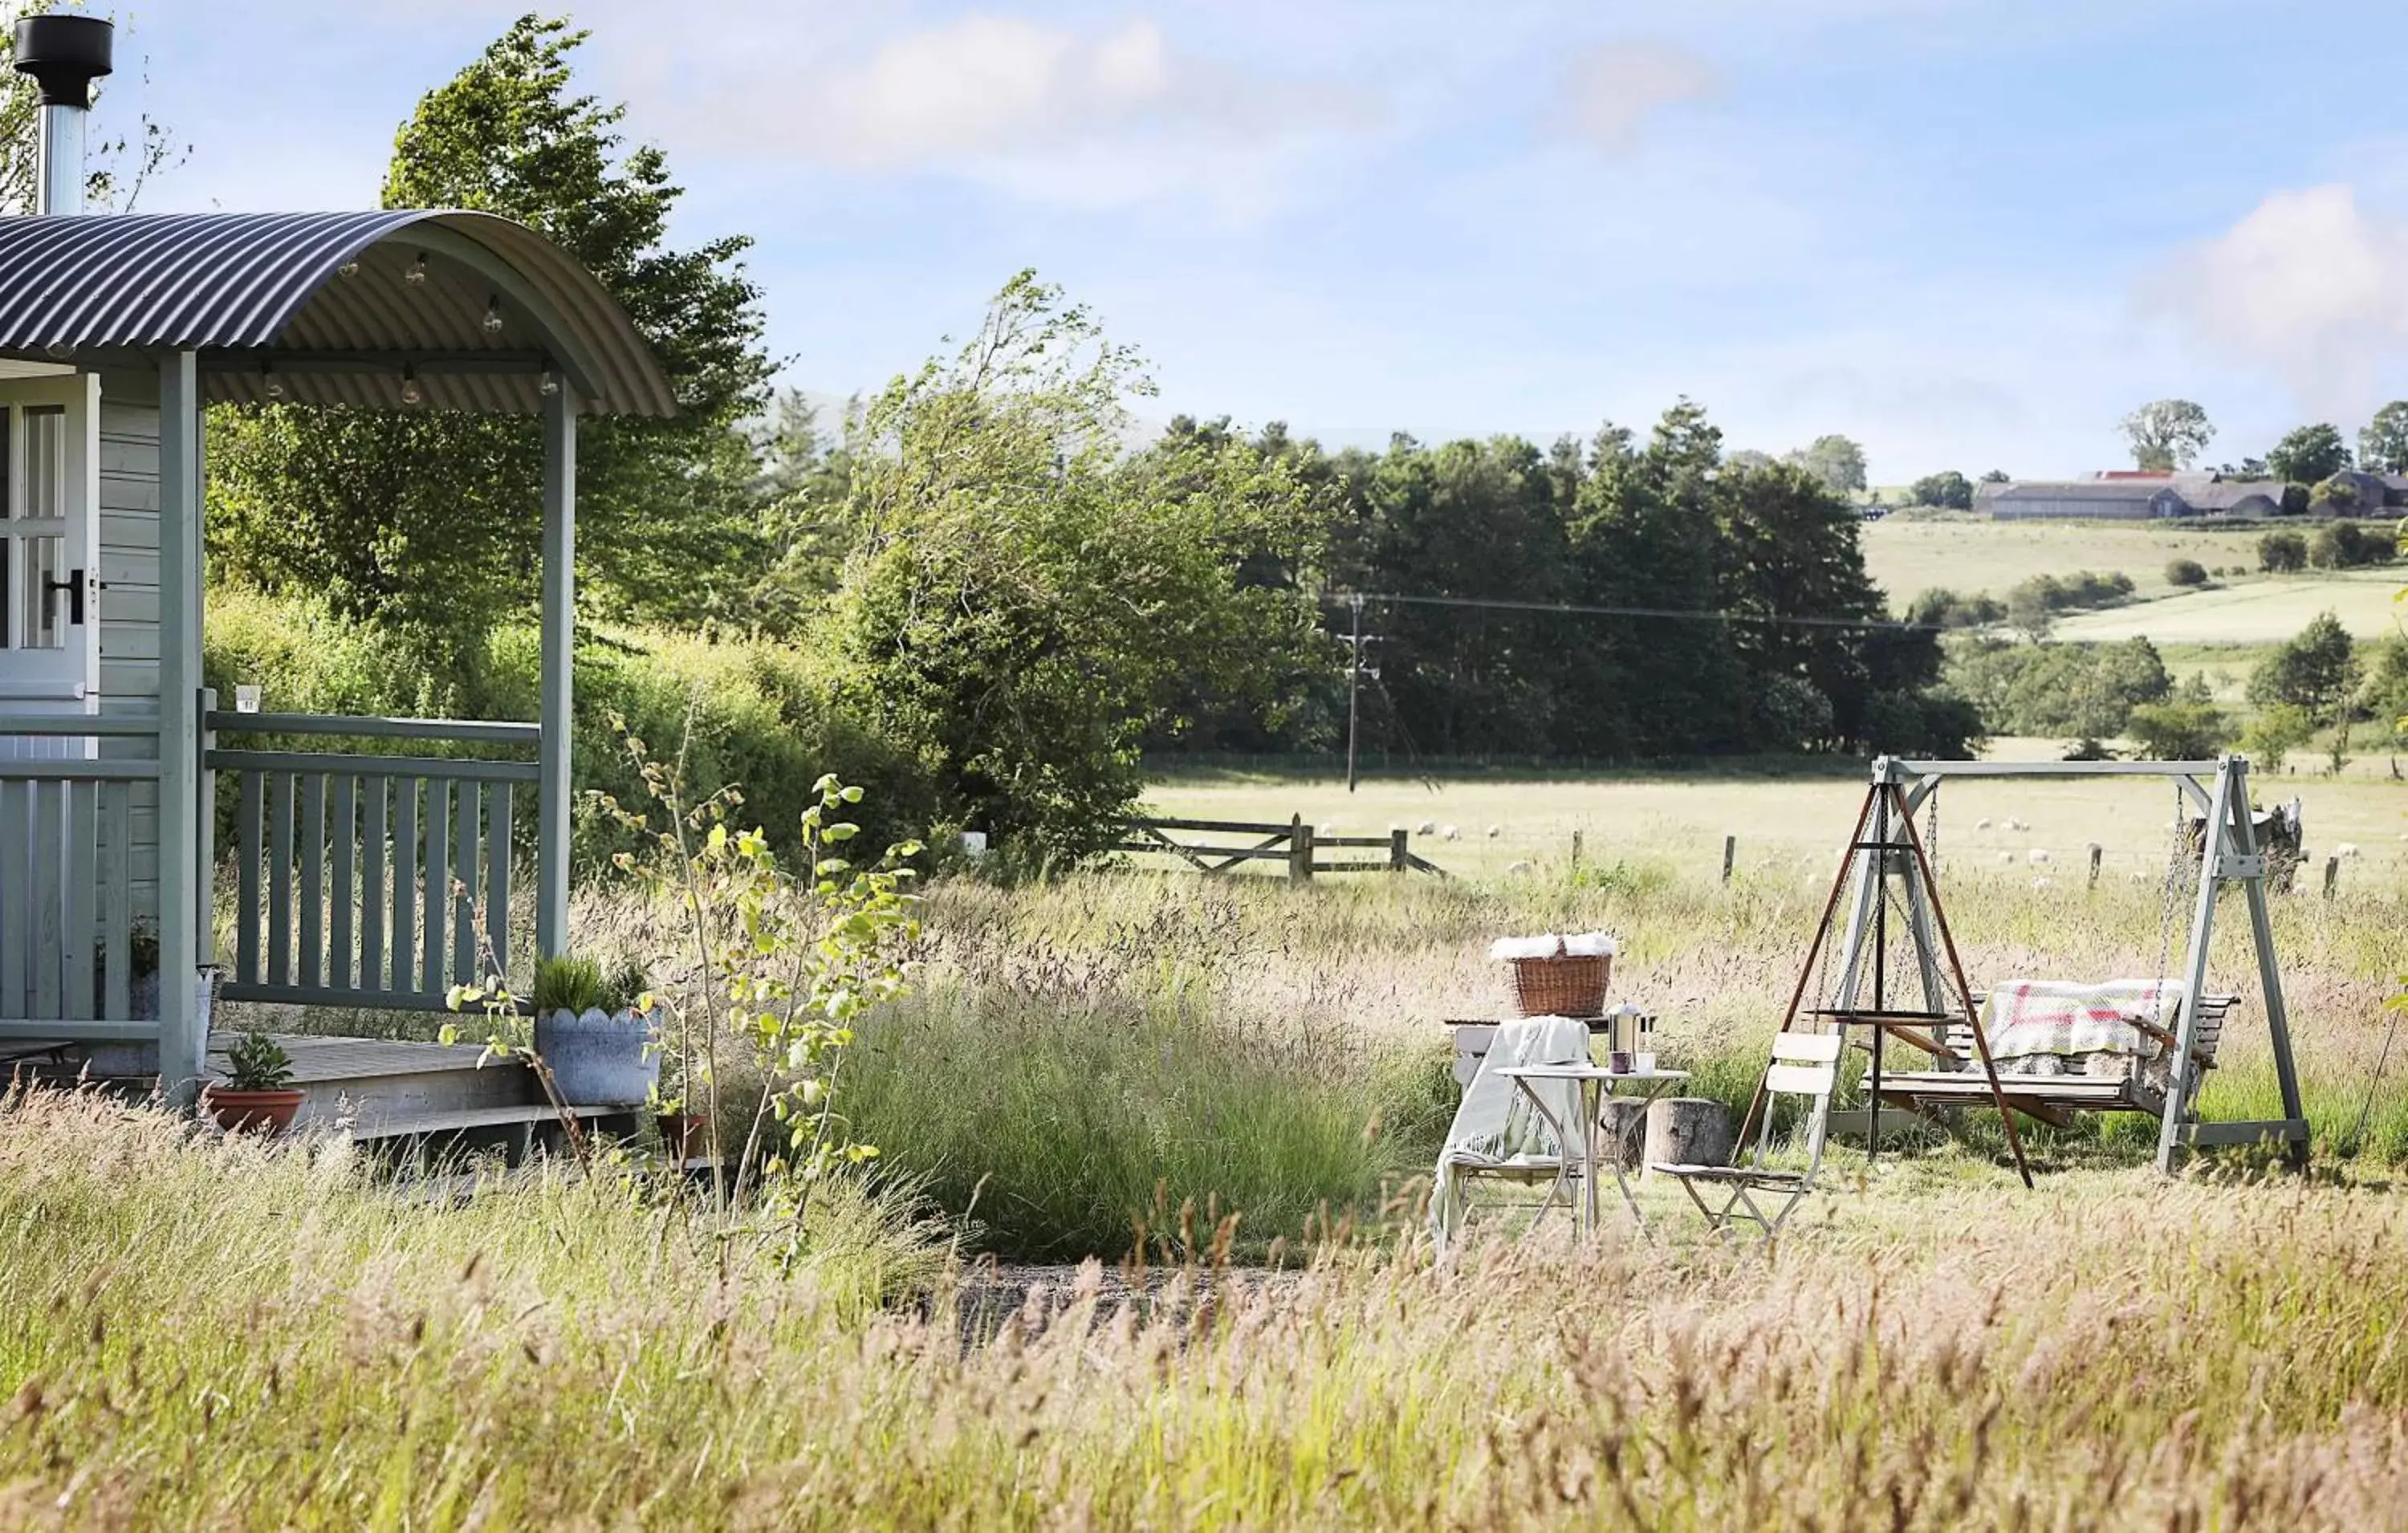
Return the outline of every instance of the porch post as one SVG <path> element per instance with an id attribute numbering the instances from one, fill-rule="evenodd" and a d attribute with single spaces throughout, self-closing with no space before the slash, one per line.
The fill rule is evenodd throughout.
<path id="1" fill-rule="evenodd" d="M 202 678 L 201 403 L 194 353 L 185 350 L 162 358 L 159 376 L 160 434 L 159 597 L 160 603 L 159 849 L 160 1081 L 166 1099 L 179 1106 L 194 1101 L 205 1068 L 206 1022 L 194 1005 L 201 924 L 208 918 L 199 899 L 200 793 L 199 693 Z"/>
<path id="2" fill-rule="evenodd" d="M 537 948 L 541 956 L 556 956 L 567 950 L 575 580 L 574 574 L 577 423 L 578 400 L 565 378 L 543 405 L 544 466 L 542 576 L 542 670 L 539 774 Z"/>

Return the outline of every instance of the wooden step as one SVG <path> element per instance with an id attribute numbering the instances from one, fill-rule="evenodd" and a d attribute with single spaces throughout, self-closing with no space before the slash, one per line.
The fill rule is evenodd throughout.
<path id="1" fill-rule="evenodd" d="M 519 1105 L 403 1114 L 363 1121 L 350 1125 L 346 1131 L 351 1139 L 362 1142 L 432 1136 L 523 1125 L 539 1125 L 557 1122 L 561 1111 L 546 1104 Z M 617 1116 L 634 1117 L 636 1109 L 611 1106 L 571 1106 L 566 1111 L 581 1122 Z"/>

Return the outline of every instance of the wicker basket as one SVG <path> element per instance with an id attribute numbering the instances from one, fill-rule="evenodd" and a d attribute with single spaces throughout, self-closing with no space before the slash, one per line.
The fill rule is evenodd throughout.
<path id="1" fill-rule="evenodd" d="M 1511 959 L 1515 1008 L 1522 1017 L 1558 1016 L 1587 1018 L 1602 1014 L 1613 959 L 1610 953 Z"/>

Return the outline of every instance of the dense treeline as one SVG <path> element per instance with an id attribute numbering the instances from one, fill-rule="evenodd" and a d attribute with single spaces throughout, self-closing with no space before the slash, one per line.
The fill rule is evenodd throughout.
<path id="1" fill-rule="evenodd" d="M 1555 754 L 1621 760 L 1737 752 L 1885 748 L 1953 752 L 1978 729 L 1971 709 L 1934 690 L 1942 657 L 1933 634 L 1899 631 L 1863 567 L 1857 510 L 1805 466 L 1727 455 L 1701 406 L 1682 400 L 1644 439 L 1610 425 L 1585 443 L 1561 439 L 1546 451 L 1512 437 L 1427 446 L 1400 435 L 1385 451 L 1326 454 L 1274 426 L 1253 443 L 1255 451 L 1295 463 L 1328 519 L 1326 567 L 1317 574 L 1339 665 L 1325 677 L 1322 706 L 1300 711 L 1283 733 L 1268 733 L 1225 716 L 1209 728 L 1155 731 L 1154 743 L 1192 748 L 1307 749 L 1331 744 L 1341 718 L 1350 593 L 1367 593 L 1368 660 L 1380 671 L 1365 711 L 1366 742 L 1429 755 Z M 1177 422 L 1171 437 L 1228 429 Z"/>

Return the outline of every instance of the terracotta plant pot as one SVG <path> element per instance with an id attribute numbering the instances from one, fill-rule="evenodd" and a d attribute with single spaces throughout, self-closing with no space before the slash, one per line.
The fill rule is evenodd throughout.
<path id="1" fill-rule="evenodd" d="M 700 1159 L 710 1154 L 713 1150 L 708 1116 L 697 1113 L 662 1113 L 655 1115 L 655 1125 L 666 1154 L 680 1162 Z"/>
<path id="2" fill-rule="evenodd" d="M 205 1089 L 202 1101 L 221 1127 L 230 1132 L 256 1131 L 272 1137 L 288 1129 L 306 1096 L 301 1089 L 239 1091 L 213 1084 Z"/>

